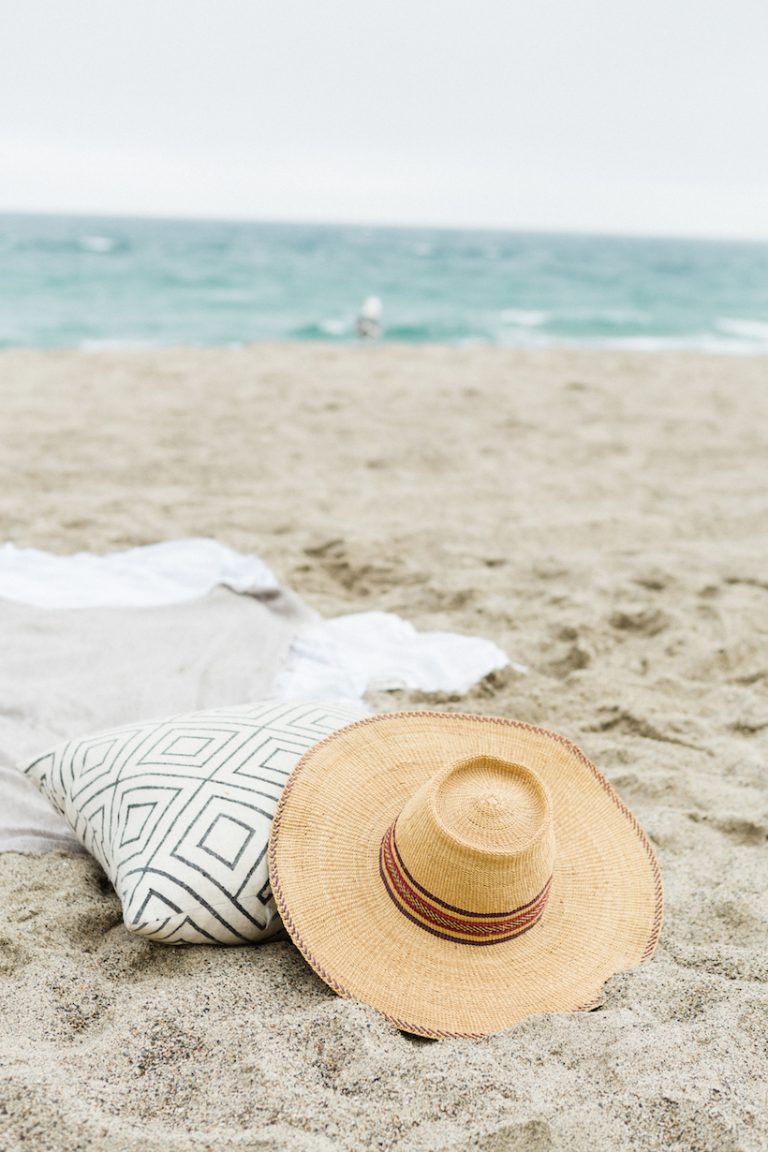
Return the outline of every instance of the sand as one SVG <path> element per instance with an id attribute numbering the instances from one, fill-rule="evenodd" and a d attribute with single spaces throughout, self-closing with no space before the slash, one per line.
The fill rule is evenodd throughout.
<path id="1" fill-rule="evenodd" d="M 414 1150 L 763 1150 L 768 1142 L 768 959 L 766 745 L 768 741 L 768 360 L 676 354 L 418 348 L 336 348 L 308 346 L 128 353 L 12 352 L 0 356 L 0 538 L 59 551 L 102 550 L 197 533 L 264 556 L 284 579 L 325 614 L 376 607 L 398 611 L 422 628 L 446 627 L 492 638 L 530 671 L 495 674 L 462 699 L 393 693 L 373 701 L 378 707 L 429 706 L 501 714 L 551 726 L 578 741 L 649 830 L 667 886 L 665 926 L 655 960 L 608 983 L 600 1009 L 587 1014 L 541 1016 L 480 1042 L 425 1042 L 402 1035 L 362 1004 L 336 999 L 287 941 L 243 949 L 168 949 L 131 938 L 121 926 L 118 903 L 95 863 L 65 856 L 0 857 L 0 1147 L 4 1150 Z"/>

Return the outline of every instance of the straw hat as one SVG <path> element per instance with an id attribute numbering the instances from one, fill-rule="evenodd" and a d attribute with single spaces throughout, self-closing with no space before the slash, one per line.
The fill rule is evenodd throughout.
<path id="1" fill-rule="evenodd" d="M 502 718 L 436 712 L 401 712 L 371 717 L 344 727 L 309 750 L 296 765 L 286 785 L 273 823 L 268 860 L 273 894 L 287 930 L 311 966 L 337 993 L 369 1003 L 404 1031 L 431 1037 L 477 1036 L 502 1029 L 531 1014 L 593 1008 L 605 979 L 652 956 L 662 923 L 662 887 L 658 865 L 646 835 L 610 785 L 576 746 L 555 732 Z"/>

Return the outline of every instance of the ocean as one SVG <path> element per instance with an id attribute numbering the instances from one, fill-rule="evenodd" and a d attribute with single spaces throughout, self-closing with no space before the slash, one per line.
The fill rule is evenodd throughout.
<path id="1" fill-rule="evenodd" d="M 159 345 L 234 345 L 263 340 L 355 341 L 355 321 L 363 298 L 375 294 L 383 301 L 383 341 L 540 347 L 551 345 L 624 347 L 637 349 L 692 348 L 740 353 L 768 352 L 768 243 L 412 228 L 8 215 L 0 217 L 0 347 L 135 347 Z"/>

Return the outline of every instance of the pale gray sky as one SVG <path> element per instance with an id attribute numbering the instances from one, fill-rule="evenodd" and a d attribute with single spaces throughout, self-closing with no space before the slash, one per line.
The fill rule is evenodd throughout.
<path id="1" fill-rule="evenodd" d="M 193 216 L 418 223 L 768 237 L 768 1 L 760 0 L 488 0 L 271 0 L 0 0 L 0 210 L 64 210 Z"/>

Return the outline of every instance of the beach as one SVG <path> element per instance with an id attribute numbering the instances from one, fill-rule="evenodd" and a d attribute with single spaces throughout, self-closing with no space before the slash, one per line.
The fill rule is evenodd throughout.
<path id="1" fill-rule="evenodd" d="M 336 998 L 286 939 L 251 948 L 163 948 L 126 933 L 116 897 L 95 862 L 76 856 L 0 856 L 0 1149 L 154 1152 L 239 1149 L 530 1152 L 607 1149 L 757 1152 L 768 1144 L 768 941 L 766 752 L 768 748 L 768 482 L 768 358 L 677 352 L 418 346 L 338 346 L 306 343 L 132 351 L 8 351 L 0 353 L 0 540 L 56 552 L 105 551 L 188 536 L 208 536 L 264 558 L 281 579 L 325 615 L 373 609 L 395 611 L 422 629 L 445 629 L 490 638 L 527 669 L 496 672 L 464 696 L 380 692 L 369 701 L 376 709 L 433 708 L 507 716 L 554 729 L 579 744 L 637 816 L 655 846 L 665 883 L 665 922 L 655 959 L 607 984 L 601 1006 L 590 1013 L 540 1016 L 484 1040 L 429 1042 L 401 1034 L 365 1005 Z"/>

